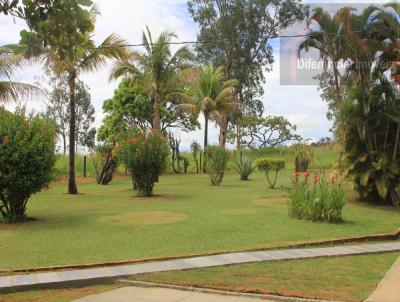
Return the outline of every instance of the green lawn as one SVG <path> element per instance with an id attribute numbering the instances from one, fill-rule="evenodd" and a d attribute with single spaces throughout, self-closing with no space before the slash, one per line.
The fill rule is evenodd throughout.
<path id="1" fill-rule="evenodd" d="M 336 258 L 327 258 L 273 262 L 267 262 L 220 267 L 158 273 L 155 273 L 132 277 L 133 279 L 143 281 L 177 285 L 201 287 L 232 291 L 270 294 L 332 300 L 349 301 L 362 301 L 366 299 L 386 272 L 400 255 L 398 252 L 374 255 L 351 256 Z"/>
<path id="2" fill-rule="evenodd" d="M 372 207 L 349 204 L 345 207 L 344 214 L 345 223 L 338 224 L 312 223 L 290 219 L 287 214 L 286 201 L 282 190 L 267 190 L 265 175 L 257 172 L 250 182 L 241 182 L 236 174 L 228 173 L 221 187 L 210 187 L 208 175 L 170 175 L 162 176 L 155 189 L 156 196 L 149 199 L 137 198 L 131 189 L 131 184 L 128 178 L 118 178 L 108 186 L 100 186 L 92 182 L 79 184 L 80 196 L 65 195 L 66 183 L 54 185 L 49 191 L 35 195 L 28 205 L 28 215 L 38 220 L 16 225 L 0 224 L 0 269 L 32 268 L 41 266 L 89 263 L 107 261 L 185 255 L 282 246 L 298 242 L 364 235 L 395 231 L 400 225 L 400 211 L 381 207 Z M 280 185 L 289 184 L 291 172 L 286 171 L 281 175 Z"/>

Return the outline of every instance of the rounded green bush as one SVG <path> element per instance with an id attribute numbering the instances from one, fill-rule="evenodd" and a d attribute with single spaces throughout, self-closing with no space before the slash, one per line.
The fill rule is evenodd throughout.
<path id="1" fill-rule="evenodd" d="M 122 148 L 120 154 L 120 158 L 131 174 L 134 183 L 138 190 L 138 195 L 141 196 L 147 197 L 152 195 L 154 185 L 158 180 L 158 179 L 165 167 L 166 160 L 169 153 L 169 146 L 166 138 L 160 134 L 151 132 L 146 134 L 139 131 L 135 131 L 131 137 Z"/>
<path id="2" fill-rule="evenodd" d="M 55 180 L 55 171 L 54 167 L 56 160 L 55 148 L 56 150 L 55 128 L 44 121 L 42 118 L 34 116 L 25 117 L 24 112 L 18 111 L 14 114 L 0 107 L 0 212 L 5 221 L 10 223 L 21 221 L 25 218 L 26 206 L 31 195 L 47 188 L 51 181 Z"/>

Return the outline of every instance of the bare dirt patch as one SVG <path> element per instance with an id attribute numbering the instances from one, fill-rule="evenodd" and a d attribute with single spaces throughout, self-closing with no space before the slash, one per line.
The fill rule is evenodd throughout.
<path id="1" fill-rule="evenodd" d="M 249 208 L 240 208 L 238 209 L 227 209 L 221 210 L 221 213 L 224 215 L 230 215 L 228 216 L 234 215 L 232 216 L 241 215 L 245 215 L 254 214 L 258 212 L 258 210 Z"/>
<path id="2" fill-rule="evenodd" d="M 267 197 L 263 197 L 257 198 L 252 200 L 252 204 L 255 205 L 260 206 L 264 206 L 278 208 L 282 209 L 287 207 L 287 196 L 285 195 L 281 195 L 277 196 Z"/>
<path id="3" fill-rule="evenodd" d="M 103 223 L 108 223 L 120 225 L 154 225 L 174 223 L 188 219 L 188 214 L 174 212 L 162 211 L 142 211 L 140 212 L 131 212 L 114 215 L 104 216 L 98 218 L 97 221 Z"/>

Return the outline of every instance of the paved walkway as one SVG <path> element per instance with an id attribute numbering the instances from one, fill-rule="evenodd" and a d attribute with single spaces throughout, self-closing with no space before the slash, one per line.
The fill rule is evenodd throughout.
<path id="1" fill-rule="evenodd" d="M 350 255 L 387 252 L 394 251 L 400 251 L 400 242 L 396 241 L 391 243 L 367 244 L 348 246 L 278 250 L 273 250 L 249 252 L 241 252 L 197 257 L 142 263 L 94 268 L 35 273 L 0 277 L 0 289 L 8 289 L 22 287 L 49 286 L 55 286 L 70 283 L 79 282 L 83 283 L 101 279 L 119 277 L 146 273 L 208 267 L 264 261 L 298 259 Z"/>
<path id="2" fill-rule="evenodd" d="M 275 301 L 255 298 L 235 296 L 228 296 L 224 295 L 195 292 L 172 289 L 158 288 L 145 288 L 128 286 L 130 287 L 125 287 L 100 294 L 88 296 L 74 301 L 72 302 L 152 302 L 229 302 L 277 302 Z"/>
<path id="3" fill-rule="evenodd" d="M 385 277 L 381 280 L 376 289 L 371 295 L 365 302 L 400 302 L 400 257 L 386 274 Z"/>

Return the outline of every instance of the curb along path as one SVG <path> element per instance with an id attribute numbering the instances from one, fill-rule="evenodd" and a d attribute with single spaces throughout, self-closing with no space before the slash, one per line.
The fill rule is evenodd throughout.
<path id="1" fill-rule="evenodd" d="M 0 277 L 0 290 L 15 289 L 21 287 L 52 286 L 75 282 L 85 282 L 108 278 L 127 276 L 145 273 L 168 271 L 219 266 L 255 262 L 281 260 L 300 259 L 364 254 L 388 252 L 400 251 L 400 242 L 397 241 L 392 243 L 368 244 L 333 247 L 274 250 L 250 252 L 239 252 L 179 259 L 126 265 L 107 266 L 95 268 L 68 270 L 37 273 L 6 276 Z"/>
<path id="2" fill-rule="evenodd" d="M 371 295 L 365 302 L 400 302 L 400 256 L 395 263 L 386 274 L 384 278 L 380 281 L 375 291 Z"/>

